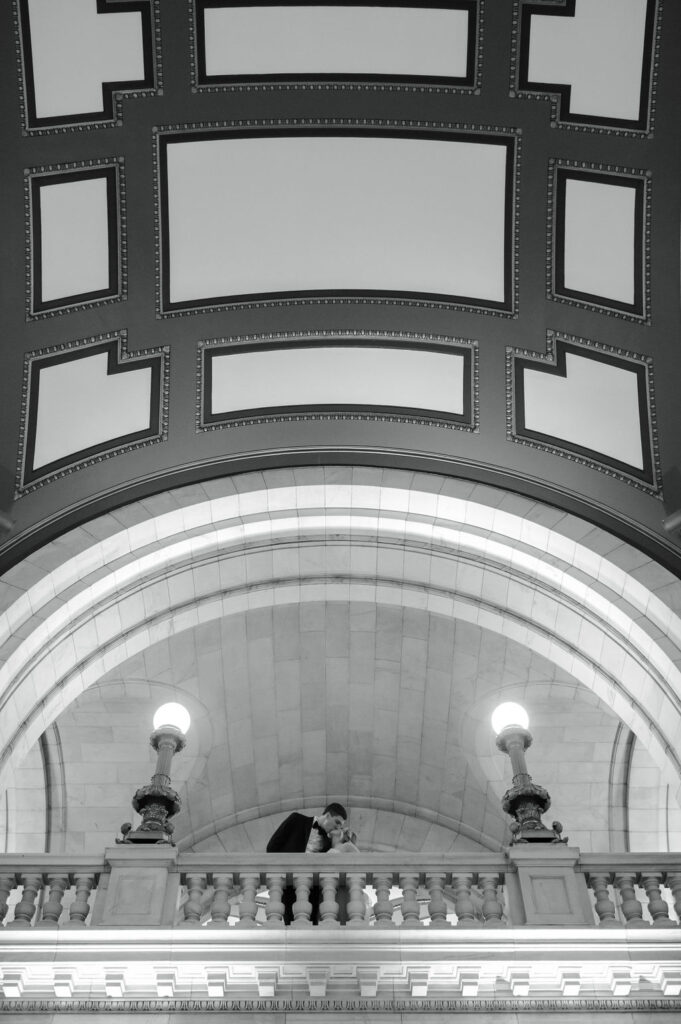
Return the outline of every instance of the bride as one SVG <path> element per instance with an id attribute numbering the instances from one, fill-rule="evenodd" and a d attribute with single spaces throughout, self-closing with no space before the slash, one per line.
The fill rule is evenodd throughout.
<path id="1" fill-rule="evenodd" d="M 357 843 L 357 834 L 348 828 L 346 824 L 330 831 L 329 836 L 332 845 L 326 853 L 360 853 Z"/>
<path id="2" fill-rule="evenodd" d="M 326 854 L 337 855 L 359 853 L 356 833 L 349 828 L 346 824 L 330 831 L 329 836 L 332 844 Z M 338 919 L 341 924 L 346 924 L 348 919 L 347 908 L 349 894 L 346 882 L 341 880 L 344 876 L 340 875 L 335 898 L 339 908 Z"/>

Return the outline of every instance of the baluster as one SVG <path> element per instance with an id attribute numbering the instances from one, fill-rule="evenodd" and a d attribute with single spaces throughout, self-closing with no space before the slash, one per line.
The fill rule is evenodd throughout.
<path id="1" fill-rule="evenodd" d="M 664 928 L 675 927 L 675 923 L 670 918 L 668 905 L 662 897 L 660 890 L 662 883 L 662 872 L 643 872 L 641 876 L 648 900 L 648 909 L 653 919 L 653 927 Z"/>
<path id="2" fill-rule="evenodd" d="M 393 907 L 390 901 L 390 891 L 392 886 L 393 878 L 392 873 L 373 873 L 373 884 L 376 892 L 377 898 L 373 908 L 374 915 L 376 922 L 376 927 L 381 928 L 395 928 L 395 923 L 393 920 Z"/>
<path id="3" fill-rule="evenodd" d="M 255 920 L 257 912 L 257 905 L 255 897 L 260 881 L 260 873 L 252 873 L 240 873 L 240 881 L 242 896 L 239 908 L 239 920 L 236 927 L 245 928 L 251 928 L 258 927 Z"/>
<path id="4" fill-rule="evenodd" d="M 48 882 L 50 887 L 49 896 L 43 907 L 42 919 L 36 923 L 36 927 L 49 927 L 54 928 L 58 927 L 59 922 L 63 909 L 62 903 L 65 891 L 69 886 L 68 875 L 58 875 L 48 874 Z"/>
<path id="5" fill-rule="evenodd" d="M 319 907 L 320 919 L 319 926 L 325 928 L 336 928 L 340 927 L 339 913 L 340 908 L 337 899 L 337 888 L 339 880 L 339 873 L 320 873 L 319 879 L 322 895 L 322 899 Z"/>
<path id="6" fill-rule="evenodd" d="M 298 872 L 294 872 L 292 876 L 296 894 L 296 899 L 293 905 L 292 910 L 294 919 L 290 927 L 311 927 L 312 925 L 310 918 L 312 910 L 312 906 L 309 900 L 309 895 L 312 884 L 313 878 L 312 874 L 306 874 Z"/>
<path id="7" fill-rule="evenodd" d="M 181 927 L 199 927 L 202 914 L 202 895 L 206 886 L 206 873 L 188 873 L 186 876 L 186 882 L 188 898 L 183 907 L 184 919 L 180 924 Z"/>
<path id="8" fill-rule="evenodd" d="M 636 875 L 633 873 L 618 874 L 616 876 L 616 880 L 622 900 L 622 909 L 626 922 L 626 927 L 648 927 L 648 923 L 643 920 L 643 913 L 641 904 L 635 895 L 635 881 Z"/>
<path id="9" fill-rule="evenodd" d="M 349 898 L 347 906 L 347 912 L 348 916 L 347 927 L 354 928 L 362 928 L 367 927 L 367 923 L 365 919 L 365 914 L 366 906 L 364 898 L 364 890 L 366 879 L 366 874 L 353 872 L 346 875 L 347 883 L 349 891 Z"/>
<path id="10" fill-rule="evenodd" d="M 599 927 L 605 927 L 618 928 L 622 926 L 616 917 L 616 908 L 614 902 L 610 899 L 608 886 L 610 881 L 610 873 L 606 874 L 589 874 L 589 883 L 593 891 L 595 898 L 595 909 L 599 919 Z"/>
<path id="11" fill-rule="evenodd" d="M 220 928 L 228 927 L 228 918 L 230 913 L 231 907 L 229 895 L 233 888 L 233 875 L 230 873 L 226 874 L 213 874 L 214 893 L 211 905 L 211 919 L 207 927 Z"/>
<path id="12" fill-rule="evenodd" d="M 452 880 L 455 896 L 455 911 L 458 919 L 457 923 L 458 927 L 479 927 L 483 924 L 475 917 L 475 908 L 471 898 L 471 888 L 473 881 L 473 874 L 454 874 Z"/>
<path id="13" fill-rule="evenodd" d="M 86 919 L 90 911 L 89 899 L 91 891 L 95 881 L 95 876 L 92 874 L 80 873 L 73 876 L 76 889 L 75 898 L 69 909 L 69 921 L 65 923 L 64 927 L 84 927 Z"/>
<path id="14" fill-rule="evenodd" d="M 676 913 L 681 924 L 681 873 L 677 872 L 668 872 L 666 878 L 666 884 L 671 891 Z"/>
<path id="15" fill-rule="evenodd" d="M 21 901 L 14 906 L 14 920 L 8 923 L 7 927 L 27 928 L 31 926 L 32 920 L 36 911 L 35 901 L 43 883 L 42 874 L 32 873 L 19 875 L 23 889 Z"/>
<path id="16" fill-rule="evenodd" d="M 503 920 L 503 905 L 499 898 L 498 889 L 500 877 L 498 873 L 490 873 L 478 875 L 478 883 L 482 890 L 483 901 L 482 908 L 484 927 L 493 927 L 497 928 L 507 926 Z"/>
<path id="17" fill-rule="evenodd" d="M 282 895 L 285 884 L 285 875 L 282 873 L 267 873 L 266 880 L 269 892 L 269 899 L 266 911 L 266 927 L 273 928 L 283 928 L 284 924 L 283 917 L 285 908 L 282 899 Z"/>
<path id="18" fill-rule="evenodd" d="M 0 877 L 0 923 L 3 921 L 7 913 L 9 897 L 16 886 L 16 876 L 13 874 L 2 874 Z"/>
<path id="19" fill-rule="evenodd" d="M 403 891 L 402 898 L 402 912 L 403 920 L 402 927 L 422 927 L 420 919 L 420 910 L 416 895 L 418 887 L 419 878 L 418 874 L 412 874 L 400 873 L 399 879 L 401 887 Z"/>
<path id="20" fill-rule="evenodd" d="M 430 927 L 435 928 L 447 928 L 451 926 L 447 920 L 447 905 L 443 895 L 443 891 L 446 875 L 443 873 L 434 873 L 430 874 L 426 874 L 426 882 L 430 896 L 428 907 L 430 918 Z"/>

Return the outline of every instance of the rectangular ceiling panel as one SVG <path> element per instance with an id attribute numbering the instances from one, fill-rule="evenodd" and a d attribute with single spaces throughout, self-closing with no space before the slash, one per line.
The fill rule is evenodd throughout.
<path id="1" fill-rule="evenodd" d="M 424 347 L 362 345 L 287 346 L 277 349 L 267 346 L 246 351 L 223 349 L 207 350 L 209 378 L 206 394 L 207 422 L 226 419 L 236 414 L 283 407 L 289 410 L 365 408 L 372 411 L 378 408 L 425 410 L 456 418 L 469 417 L 470 369 L 470 349 L 436 350 Z"/>
<path id="2" fill-rule="evenodd" d="M 438 77 L 465 81 L 469 75 L 469 41 L 474 19 L 470 4 L 443 6 L 355 5 L 248 5 L 212 2 L 199 5 L 203 81 L 223 81 L 233 77 L 292 75 L 365 75 L 370 77 L 395 75 L 409 78 Z"/>
<path id="3" fill-rule="evenodd" d="M 510 310 L 514 138 L 503 134 L 296 129 L 170 134 L 161 140 L 162 311 L 228 303 L 252 297 L 271 298 L 331 294 L 423 297 Z"/>

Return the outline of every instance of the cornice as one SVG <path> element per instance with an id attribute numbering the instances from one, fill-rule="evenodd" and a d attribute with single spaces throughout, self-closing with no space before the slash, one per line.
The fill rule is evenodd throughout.
<path id="1" fill-rule="evenodd" d="M 0 930 L 0 1012 L 60 1012 L 259 1011 L 346 1012 L 350 1010 L 433 1012 L 475 1011 L 677 1009 L 681 985 L 679 929 L 636 931 L 589 928 L 457 929 L 259 928 L 118 928 Z"/>

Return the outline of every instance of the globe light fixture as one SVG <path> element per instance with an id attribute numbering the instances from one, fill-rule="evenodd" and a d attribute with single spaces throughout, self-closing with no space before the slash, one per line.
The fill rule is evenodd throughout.
<path id="1" fill-rule="evenodd" d="M 117 843 L 167 844 L 174 845 L 172 835 L 175 826 L 168 820 L 181 809 L 180 795 L 171 787 L 170 770 L 173 755 L 183 749 L 186 744 L 186 735 L 191 721 L 189 713 L 181 704 L 172 702 L 159 707 L 153 717 L 154 730 L 150 737 L 150 743 L 157 753 L 156 769 L 149 784 L 138 789 L 132 798 L 132 806 L 142 817 L 142 823 L 133 831 L 131 823 L 124 823 L 121 827 L 122 838 L 116 838 Z"/>
<path id="2" fill-rule="evenodd" d="M 153 726 L 154 730 L 158 730 L 165 726 L 170 726 L 176 729 L 183 734 L 186 734 L 189 728 L 191 720 L 189 713 L 183 705 L 173 702 L 165 704 L 158 708 L 153 717 Z"/>
<path id="3" fill-rule="evenodd" d="M 541 817 L 551 806 L 550 796 L 544 788 L 534 783 L 526 765 L 525 752 L 532 742 L 532 736 L 528 730 L 529 716 L 521 705 L 511 702 L 506 702 L 499 705 L 492 714 L 492 727 L 497 735 L 496 744 L 498 748 L 509 755 L 513 772 L 512 785 L 502 798 L 502 809 L 514 818 L 510 828 L 512 834 L 511 845 L 518 843 L 566 843 L 568 838 L 561 838 L 562 826 L 560 822 L 554 821 L 550 830 L 543 824 Z"/>
<path id="4" fill-rule="evenodd" d="M 492 725 L 495 734 L 499 735 L 503 730 L 512 726 L 517 726 L 526 731 L 529 725 L 529 717 L 527 711 L 519 704 L 512 702 L 505 702 L 497 706 L 491 717 Z"/>

